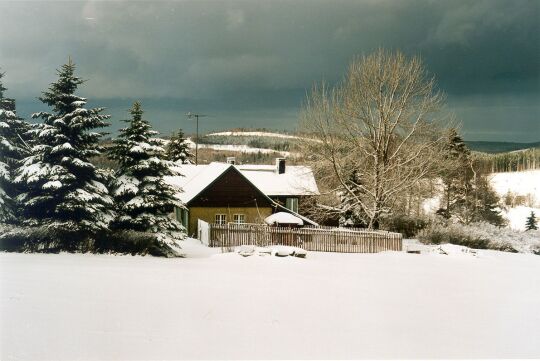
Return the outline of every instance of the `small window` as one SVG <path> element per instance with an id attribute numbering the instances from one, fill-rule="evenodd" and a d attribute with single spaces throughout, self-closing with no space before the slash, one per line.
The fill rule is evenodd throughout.
<path id="1" fill-rule="evenodd" d="M 287 198 L 286 201 L 286 208 L 294 212 L 298 212 L 298 198 Z"/>
<path id="2" fill-rule="evenodd" d="M 226 224 L 226 214 L 215 214 L 215 223 L 218 224 L 222 224 L 222 225 Z"/>
<path id="3" fill-rule="evenodd" d="M 233 222 L 238 224 L 242 224 L 245 223 L 245 215 L 243 214 L 234 214 L 233 217 Z"/>

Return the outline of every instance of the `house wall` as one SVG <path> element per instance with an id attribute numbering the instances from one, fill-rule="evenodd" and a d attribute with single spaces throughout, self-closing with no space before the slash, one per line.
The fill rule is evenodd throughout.
<path id="1" fill-rule="evenodd" d="M 245 223 L 263 223 L 264 219 L 272 214 L 272 207 L 259 207 L 261 208 L 253 207 L 190 207 L 189 210 L 188 235 L 193 236 L 197 236 L 197 220 L 200 219 L 211 224 L 215 222 L 215 214 L 227 214 L 226 222 L 233 222 L 233 214 L 245 214 Z"/>

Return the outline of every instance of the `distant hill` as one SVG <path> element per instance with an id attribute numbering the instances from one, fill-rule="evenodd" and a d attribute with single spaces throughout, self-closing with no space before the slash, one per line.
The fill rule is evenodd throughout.
<path id="1" fill-rule="evenodd" d="M 465 141 L 465 142 L 469 148 L 475 151 L 483 152 L 488 153 L 501 153 L 532 148 L 536 148 L 540 147 L 540 142 L 527 143 L 507 142 L 478 141 Z"/>

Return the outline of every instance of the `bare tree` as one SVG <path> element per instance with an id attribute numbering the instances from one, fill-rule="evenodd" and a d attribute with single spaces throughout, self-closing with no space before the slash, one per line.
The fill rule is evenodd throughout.
<path id="1" fill-rule="evenodd" d="M 420 59 L 416 57 L 408 60 L 401 52 L 391 53 L 380 49 L 375 54 L 353 60 L 344 80 L 332 89 L 325 84 L 315 86 L 304 105 L 300 121 L 300 131 L 311 134 L 316 141 L 307 141 L 302 144 L 303 150 L 311 161 L 320 181 L 345 197 L 349 203 L 347 207 L 355 206 L 364 214 L 369 228 L 378 228 L 381 215 L 390 212 L 399 195 L 416 187 L 420 181 L 434 176 L 443 140 L 442 122 L 446 120 L 442 115 L 443 95 L 435 89 L 434 79 L 428 75 Z"/>

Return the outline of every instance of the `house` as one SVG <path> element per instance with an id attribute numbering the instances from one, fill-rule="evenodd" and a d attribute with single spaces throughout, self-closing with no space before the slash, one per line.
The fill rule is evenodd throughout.
<path id="1" fill-rule="evenodd" d="M 189 235 L 197 234 L 197 225 L 199 219 L 209 223 L 225 224 L 230 222 L 239 223 L 264 223 L 264 219 L 276 212 L 285 211 L 303 219 L 305 224 L 317 224 L 301 215 L 302 198 L 319 194 L 312 170 L 305 166 L 287 166 L 284 158 L 278 158 L 275 165 L 236 165 L 234 158 L 230 157 L 226 163 L 213 162 L 207 165 L 198 165 L 188 164 L 178 165 L 176 169 L 183 176 L 167 177 L 166 181 L 179 189 L 177 196 L 185 205 L 187 209 L 175 209 L 175 216 L 187 229 Z"/>

